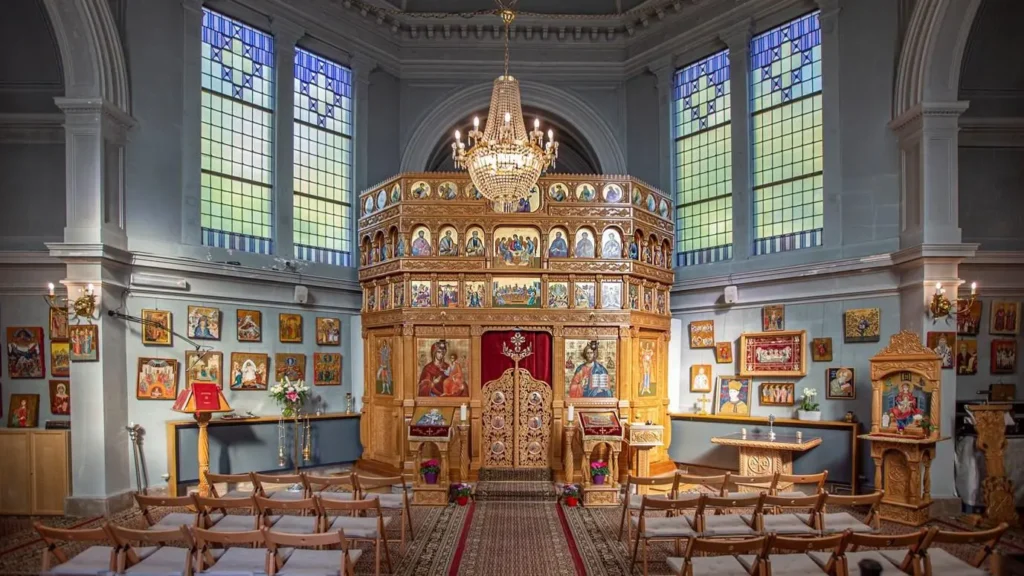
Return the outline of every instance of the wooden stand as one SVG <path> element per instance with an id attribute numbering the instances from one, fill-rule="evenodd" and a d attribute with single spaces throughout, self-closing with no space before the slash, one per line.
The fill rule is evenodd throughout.
<path id="1" fill-rule="evenodd" d="M 586 426 L 582 426 L 582 437 L 583 459 L 581 466 L 583 479 L 583 505 L 588 506 L 618 506 L 620 486 L 618 462 L 622 447 L 622 429 L 617 425 L 617 435 L 588 435 Z M 593 453 L 601 445 L 607 446 L 609 452 L 607 460 L 609 471 L 605 484 L 597 485 L 593 483 L 590 470 Z"/>
<path id="2" fill-rule="evenodd" d="M 412 504 L 422 506 L 447 506 L 450 480 L 449 467 L 449 452 L 452 436 L 452 427 L 449 427 L 449 432 L 447 436 L 431 437 L 419 437 L 409 434 L 409 452 L 417 469 L 413 487 L 413 497 Z M 418 466 L 423 459 L 422 450 L 428 443 L 436 446 L 440 454 L 440 471 L 436 484 L 428 484 L 418 472 Z"/>
<path id="3" fill-rule="evenodd" d="M 627 441 L 632 453 L 631 457 L 635 457 L 634 468 L 636 476 L 647 477 L 651 476 L 650 453 L 652 448 L 664 446 L 664 427 L 660 425 L 649 425 L 637 423 L 628 425 Z M 649 486 L 639 485 L 636 490 L 639 495 L 648 493 Z"/>
<path id="4" fill-rule="evenodd" d="M 932 503 L 930 491 L 930 467 L 935 455 L 935 446 L 937 442 L 948 438 L 924 439 L 866 434 L 858 438 L 871 441 L 871 455 L 875 465 L 875 488 L 884 490 L 885 494 L 879 508 L 882 519 L 913 526 L 919 526 L 927 522 L 930 518 L 929 508 Z"/>
<path id="5" fill-rule="evenodd" d="M 575 461 L 573 451 L 573 443 L 576 427 L 574 421 L 568 421 L 563 427 L 564 440 L 563 441 L 563 481 L 566 483 L 574 483 L 575 466 L 574 468 Z"/>
<path id="6" fill-rule="evenodd" d="M 1019 526 L 1019 520 L 1015 507 L 1015 499 L 1011 480 L 1006 476 L 1005 465 L 1005 450 L 1006 446 L 1005 427 L 1005 416 L 1012 411 L 1012 406 L 1007 404 L 980 404 L 968 406 L 968 410 L 974 416 L 977 433 L 976 447 L 985 454 L 986 475 L 982 482 L 982 491 L 986 509 L 984 515 L 975 520 L 980 524 L 996 525 L 1005 522 L 1012 526 Z"/>
<path id="7" fill-rule="evenodd" d="M 209 412 L 197 412 L 193 413 L 198 425 L 198 460 L 199 482 L 199 495 L 202 497 L 210 497 L 210 487 L 208 483 L 207 476 L 209 469 L 209 441 L 207 428 L 212 416 Z"/>
<path id="8" fill-rule="evenodd" d="M 735 433 L 729 435 L 711 438 L 711 443 L 737 447 L 739 456 L 738 474 L 755 476 L 768 475 L 776 473 L 789 475 L 793 474 L 792 453 L 807 451 L 821 444 L 821 437 L 798 438 L 793 433 L 778 433 L 773 437 L 767 433 L 747 434 Z M 758 492 L 764 490 L 764 486 L 739 484 L 738 488 L 740 492 Z M 781 490 L 789 489 L 790 485 L 780 485 Z"/>
<path id="9" fill-rule="evenodd" d="M 466 421 L 463 421 L 456 426 L 459 438 L 460 448 L 460 457 L 459 468 L 460 476 L 459 480 L 463 483 L 469 483 L 469 472 L 470 468 L 469 457 L 469 438 L 468 434 L 470 426 Z"/>

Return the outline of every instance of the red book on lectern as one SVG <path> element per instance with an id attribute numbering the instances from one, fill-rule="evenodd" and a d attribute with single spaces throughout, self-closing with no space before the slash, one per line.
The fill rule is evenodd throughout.
<path id="1" fill-rule="evenodd" d="M 217 411 L 222 410 L 219 399 L 219 390 L 217 384 L 207 383 L 193 383 L 191 386 L 193 394 L 195 398 L 195 411 Z"/>

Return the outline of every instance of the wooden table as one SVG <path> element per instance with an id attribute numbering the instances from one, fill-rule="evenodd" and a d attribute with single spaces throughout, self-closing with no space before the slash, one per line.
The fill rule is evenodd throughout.
<path id="1" fill-rule="evenodd" d="M 747 433 L 738 432 L 729 435 L 712 437 L 711 442 L 716 444 L 737 447 L 739 454 L 738 475 L 770 475 L 775 473 L 792 474 L 792 452 L 804 452 L 820 445 L 823 440 L 819 437 L 803 437 L 798 439 L 795 433 L 775 433 L 774 438 L 768 433 Z M 763 487 L 751 485 L 740 485 L 738 489 L 742 492 L 760 491 Z M 779 486 L 784 489 L 789 486 Z"/>

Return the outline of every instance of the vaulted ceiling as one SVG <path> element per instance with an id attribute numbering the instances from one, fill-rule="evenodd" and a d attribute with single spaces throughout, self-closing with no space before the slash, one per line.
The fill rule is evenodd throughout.
<path id="1" fill-rule="evenodd" d="M 515 11 L 523 13 L 532 13 L 550 15 L 613 15 L 625 13 L 649 2 L 649 0 L 519 0 L 515 5 Z M 438 13 L 461 14 L 495 10 L 497 5 L 494 0 L 381 0 L 406 13 Z"/>

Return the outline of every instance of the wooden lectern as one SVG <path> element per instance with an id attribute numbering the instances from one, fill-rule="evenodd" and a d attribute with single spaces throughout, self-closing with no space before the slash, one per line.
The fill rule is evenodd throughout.
<path id="1" fill-rule="evenodd" d="M 197 422 L 199 430 L 198 438 L 199 494 L 204 497 L 209 497 L 210 491 L 207 476 L 209 469 L 209 444 L 207 428 L 213 413 L 228 412 L 232 410 L 217 384 L 207 383 L 193 383 L 180 393 L 172 407 L 174 411 L 193 415 Z"/>
<path id="2" fill-rule="evenodd" d="M 630 457 L 634 467 L 636 476 L 647 477 L 651 476 L 650 467 L 650 452 L 652 448 L 664 446 L 664 426 L 639 423 L 627 424 L 628 428 L 627 441 L 630 451 Z M 646 494 L 649 487 L 645 485 L 637 485 L 638 494 Z"/>
<path id="3" fill-rule="evenodd" d="M 977 435 L 976 448 L 985 454 L 985 476 L 982 482 L 982 490 L 986 511 L 980 518 L 979 523 L 995 525 L 1005 522 L 1012 526 L 1019 526 L 1019 520 L 1016 510 L 1014 493 L 1011 480 L 1007 477 L 1004 458 L 1006 445 L 1005 420 L 1007 414 L 1012 413 L 1013 407 L 1008 404 L 980 404 L 967 406 L 968 410 L 974 418 Z"/>

